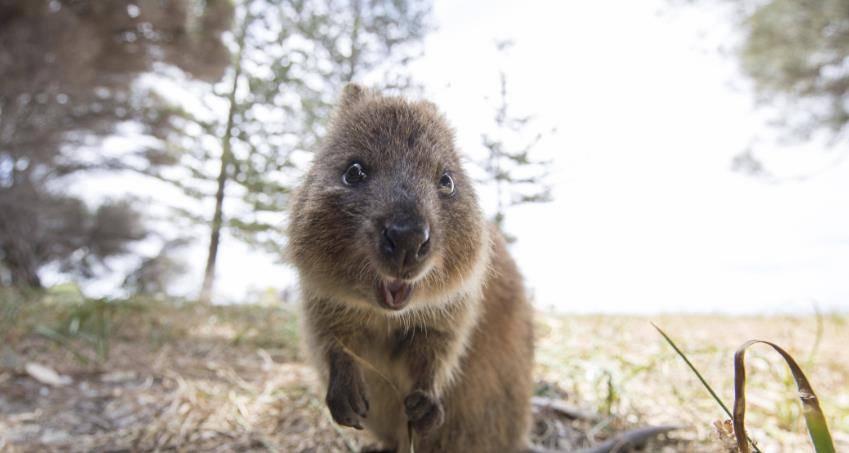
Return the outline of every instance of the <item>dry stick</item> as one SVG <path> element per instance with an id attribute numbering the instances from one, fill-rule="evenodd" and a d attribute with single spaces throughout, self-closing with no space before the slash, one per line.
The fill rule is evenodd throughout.
<path id="1" fill-rule="evenodd" d="M 586 420 L 594 422 L 602 421 L 604 417 L 599 414 L 587 412 L 580 409 L 569 406 L 564 401 L 551 398 L 535 396 L 531 398 L 532 405 L 538 408 L 547 409 L 571 419 L 576 420 Z"/>
<path id="2" fill-rule="evenodd" d="M 395 384 L 395 383 L 386 376 L 372 364 L 352 351 L 340 340 L 334 336 L 334 339 L 341 348 L 344 351 L 379 377 L 393 390 L 400 401 L 403 401 L 403 396 L 399 388 Z M 415 453 L 413 438 L 413 432 L 410 421 L 407 424 L 408 437 L 410 445 L 410 452 Z"/>
<path id="3" fill-rule="evenodd" d="M 639 428 L 626 432 L 604 442 L 594 447 L 575 451 L 574 453 L 600 453 L 623 452 L 628 451 L 635 446 L 661 434 L 680 429 L 680 426 L 654 426 Z"/>

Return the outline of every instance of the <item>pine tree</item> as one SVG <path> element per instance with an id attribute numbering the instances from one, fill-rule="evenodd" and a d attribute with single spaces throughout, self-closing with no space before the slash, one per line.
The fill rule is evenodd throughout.
<path id="1" fill-rule="evenodd" d="M 534 151 L 546 134 L 541 132 L 534 133 L 530 139 L 526 137 L 534 119 L 530 116 L 519 116 L 511 113 L 509 106 L 506 73 L 503 69 L 499 71 L 500 88 L 494 118 L 495 130 L 482 134 L 482 143 L 487 151 L 486 157 L 482 164 L 488 178 L 481 183 L 495 189 L 496 209 L 494 221 L 510 242 L 514 240 L 504 229 L 504 225 L 507 209 L 514 206 L 531 203 L 542 203 L 551 201 L 551 187 L 547 180 L 551 161 L 534 158 Z M 495 45 L 503 57 L 512 45 L 511 41 L 500 41 Z"/>
<path id="2" fill-rule="evenodd" d="M 191 141 L 184 162 L 195 182 L 180 184 L 197 197 L 214 199 L 207 259 L 199 300 L 206 304 L 211 300 L 218 251 L 224 230 L 234 237 L 279 255 L 286 242 L 282 226 L 291 188 L 294 184 L 299 163 L 308 160 L 339 91 L 346 82 L 378 74 L 383 85 L 402 87 L 410 83 L 401 69 L 411 60 L 428 29 L 429 3 L 418 1 L 374 0 L 366 2 L 358 0 L 287 1 L 273 0 L 247 0 L 237 5 L 237 21 L 231 45 L 232 60 L 225 81 L 211 94 L 226 110 L 226 115 L 207 121 L 194 120 L 200 133 Z M 208 162 L 218 160 L 217 173 L 210 174 Z M 213 194 L 202 190 L 214 181 Z M 210 145 L 214 137 L 221 137 L 216 147 Z"/>
<path id="3" fill-rule="evenodd" d="M 741 33 L 735 53 L 743 73 L 752 82 L 758 103 L 773 109 L 776 113 L 772 123 L 785 135 L 781 138 L 799 141 L 810 141 L 817 134 L 826 139 L 831 147 L 837 145 L 837 154 L 829 168 L 841 163 L 849 154 L 846 144 L 849 129 L 849 37 L 849 2 L 842 0 L 727 0 L 720 2 L 701 0 L 688 1 L 706 7 L 722 3 L 730 7 L 732 19 Z M 755 175 L 771 178 L 769 170 L 760 158 L 764 155 L 748 149 L 734 158 L 733 168 Z M 805 179 L 808 175 L 797 175 L 792 179 Z"/>

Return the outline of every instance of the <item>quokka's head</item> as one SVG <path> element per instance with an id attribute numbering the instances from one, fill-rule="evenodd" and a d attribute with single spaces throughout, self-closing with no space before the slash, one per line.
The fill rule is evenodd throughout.
<path id="1" fill-rule="evenodd" d="M 355 85 L 347 85 L 334 119 L 293 204 L 290 231 L 290 256 L 299 271 L 304 288 L 315 297 L 329 297 L 348 303 L 394 311 L 421 304 L 439 304 L 456 295 L 479 288 L 489 246 L 487 231 L 470 179 L 464 171 L 454 144 L 453 132 L 433 104 L 380 95 Z"/>

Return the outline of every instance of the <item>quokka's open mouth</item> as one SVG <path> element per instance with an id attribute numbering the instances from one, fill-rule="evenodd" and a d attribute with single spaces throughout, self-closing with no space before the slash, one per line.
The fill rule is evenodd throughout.
<path id="1" fill-rule="evenodd" d="M 388 282 L 380 281 L 376 286 L 377 298 L 380 304 L 386 308 L 393 310 L 400 310 L 404 308 L 409 300 L 413 290 L 413 288 L 411 284 L 401 280 L 395 280 Z"/>

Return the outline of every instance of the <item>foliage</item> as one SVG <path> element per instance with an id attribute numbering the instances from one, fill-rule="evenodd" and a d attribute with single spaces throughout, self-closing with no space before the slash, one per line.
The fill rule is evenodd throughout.
<path id="1" fill-rule="evenodd" d="M 805 138 L 818 128 L 827 128 L 837 136 L 841 135 L 849 124 L 849 3 L 841 0 L 773 0 L 768 2 L 759 2 L 743 20 L 742 25 L 746 27 L 745 38 L 739 53 L 742 69 L 754 82 L 762 101 L 775 103 L 786 102 L 784 112 L 784 124 Z"/>
<path id="2" fill-rule="evenodd" d="M 143 227 L 129 200 L 109 202 L 99 207 L 89 207 L 66 190 L 72 176 L 79 177 L 97 170 L 154 173 L 173 162 L 156 147 L 135 149 L 119 157 L 95 148 L 99 139 L 119 131 L 119 126 L 133 124 L 140 135 L 161 139 L 174 127 L 172 112 L 163 107 L 162 98 L 141 88 L 135 81 L 162 65 L 173 65 L 200 79 L 211 80 L 221 76 L 227 56 L 219 35 L 228 26 L 232 8 L 227 1 L 184 0 L 171 2 L 122 0 L 111 2 L 19 0 L 0 3 L 0 101 L 0 206 L 4 212 L 0 225 L 0 256 L 4 284 L 40 287 L 39 268 L 54 262 L 85 277 L 93 274 L 95 261 L 125 252 L 127 243 L 143 237 Z"/>
<path id="3" fill-rule="evenodd" d="M 849 130 L 849 3 L 843 0 L 724 0 L 729 5 L 742 38 L 736 53 L 742 71 L 753 84 L 759 103 L 774 108 L 777 113 L 773 123 L 790 139 L 810 140 L 820 133 L 834 145 L 840 143 L 845 144 Z M 733 163 L 733 168 L 755 175 L 769 176 L 769 171 L 750 148 L 737 156 Z M 848 155 L 843 147 L 834 163 L 839 163 Z M 689 3 L 708 5 L 718 3 L 702 0 L 689 0 Z"/>
<path id="4" fill-rule="evenodd" d="M 278 254 L 285 243 L 282 225 L 298 162 L 305 162 L 322 132 L 338 93 L 346 82 L 373 76 L 385 87 L 402 88 L 412 83 L 402 69 L 417 53 L 418 47 L 428 30 L 429 2 L 416 0 L 330 0 L 312 1 L 246 0 L 237 5 L 237 21 L 231 36 L 231 62 L 224 81 L 202 97 L 211 109 L 205 114 L 185 114 L 192 135 L 172 138 L 186 172 L 171 179 L 199 199 L 214 199 L 206 274 L 200 299 L 209 300 L 220 234 L 223 228 L 239 239 Z M 225 214 L 224 199 L 229 203 Z"/>
<path id="5" fill-rule="evenodd" d="M 494 220 L 503 232 L 506 209 L 514 206 L 531 203 L 551 202 L 551 187 L 547 180 L 549 161 L 535 159 L 533 151 L 546 134 L 538 132 L 529 140 L 525 137 L 533 117 L 527 116 L 517 116 L 509 111 L 506 73 L 499 70 L 500 91 L 494 117 L 495 131 L 482 134 L 482 143 L 488 152 L 482 164 L 487 176 L 486 180 L 480 182 L 486 186 L 494 186 L 497 206 Z M 505 53 L 513 43 L 506 41 L 501 41 L 496 44 L 500 53 Z"/>
<path id="6" fill-rule="evenodd" d="M 741 67 L 754 83 L 760 102 L 777 107 L 781 113 L 775 123 L 796 138 L 809 141 L 820 130 L 830 134 L 832 143 L 845 143 L 849 129 L 849 3 L 841 0 L 773 0 L 755 6 L 742 22 L 747 34 L 739 52 Z M 756 167 L 736 166 L 740 170 L 751 170 L 755 174 L 769 173 L 754 159 Z M 832 165 L 840 163 L 848 153 L 842 149 Z"/>
<path id="7" fill-rule="evenodd" d="M 87 207 L 81 200 L 67 196 L 50 194 L 28 187 L 12 187 L 0 190 L 0 211 L 4 212 L 0 220 L 0 272 L 0 283 L 36 288 L 42 286 L 36 270 L 52 262 L 59 265 L 59 270 L 90 278 L 103 269 L 107 258 L 127 253 L 129 243 L 143 239 L 146 234 L 139 214 L 127 200 L 104 203 L 94 209 Z"/>

